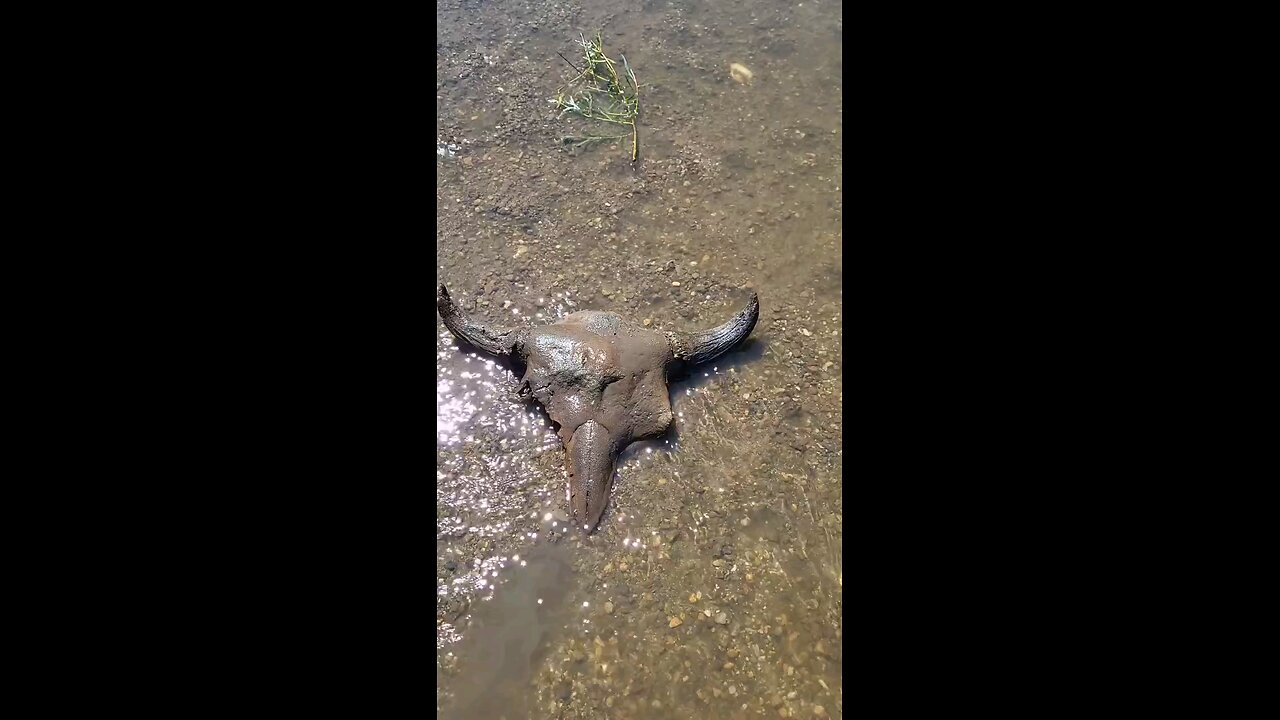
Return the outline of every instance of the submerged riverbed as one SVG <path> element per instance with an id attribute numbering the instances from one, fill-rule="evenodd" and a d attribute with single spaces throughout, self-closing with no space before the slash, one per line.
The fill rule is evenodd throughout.
<path id="1" fill-rule="evenodd" d="M 716 362 L 670 381 L 675 426 L 663 439 L 631 445 L 620 462 L 609 507 L 593 536 L 569 533 L 563 449 L 543 409 L 515 397 L 517 379 L 506 362 L 460 349 L 437 315 L 437 712 L 446 719 L 842 717 L 842 271 L 842 9 L 840 3 L 565 2 L 442 2 L 437 3 L 437 280 L 475 319 L 500 324 L 539 323 L 582 309 L 612 310 L 656 330 L 694 330 L 723 323 L 757 291 L 761 317 L 749 341 Z M 558 117 L 549 99 L 573 72 L 556 53 L 575 58 L 577 34 L 599 31 L 607 53 L 625 54 L 640 83 L 639 162 L 631 162 L 630 141 L 579 148 L 560 142 L 565 135 L 600 129 L 583 120 Z M 730 73 L 734 62 L 751 70 L 748 83 Z"/>

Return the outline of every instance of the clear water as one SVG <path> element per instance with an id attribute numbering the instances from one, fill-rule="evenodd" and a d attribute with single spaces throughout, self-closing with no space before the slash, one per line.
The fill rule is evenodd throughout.
<path id="1" fill-rule="evenodd" d="M 542 408 L 515 398 L 516 379 L 505 362 L 460 350 L 437 316 L 437 710 L 446 718 L 841 717 L 842 369 L 842 5 L 829 2 L 437 2 L 437 277 L 473 317 L 494 324 L 539 323 L 581 309 L 610 309 L 657 329 L 689 330 L 721 323 L 741 307 L 751 289 L 760 294 L 761 318 L 750 340 L 731 354 L 670 382 L 676 427 L 664 438 L 631 446 L 620 463 L 611 503 L 598 531 L 586 539 L 564 531 L 568 513 L 563 451 Z M 629 140 L 583 148 L 564 146 L 563 135 L 619 130 L 557 115 L 548 100 L 573 72 L 557 52 L 577 62 L 576 37 L 602 29 L 606 53 L 625 56 L 641 82 L 640 162 L 631 163 Z M 730 77 L 731 62 L 751 69 L 749 85 Z"/>

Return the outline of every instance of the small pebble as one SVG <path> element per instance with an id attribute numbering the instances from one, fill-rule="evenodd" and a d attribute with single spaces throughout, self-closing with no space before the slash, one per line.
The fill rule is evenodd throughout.
<path id="1" fill-rule="evenodd" d="M 680 281 L 673 281 L 671 286 L 678 287 L 681 285 Z"/>
<path id="2" fill-rule="evenodd" d="M 726 613 L 722 612 L 715 617 L 715 623 L 722 625 L 728 624 L 729 619 Z"/>
<path id="3" fill-rule="evenodd" d="M 671 617 L 669 620 L 669 627 L 672 628 L 678 627 L 682 624 L 682 620 L 678 617 Z"/>

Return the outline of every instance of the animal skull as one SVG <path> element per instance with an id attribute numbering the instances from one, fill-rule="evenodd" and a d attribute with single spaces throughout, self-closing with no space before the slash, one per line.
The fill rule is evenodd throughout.
<path id="1" fill-rule="evenodd" d="M 548 326 L 498 328 L 475 323 L 451 299 L 443 283 L 437 293 L 438 310 L 447 328 L 458 338 L 487 353 L 510 357 L 525 364 L 526 371 L 520 383 L 520 396 L 538 400 L 560 427 L 559 434 L 566 450 L 571 506 L 577 523 L 589 534 L 598 525 L 607 503 L 617 457 L 630 442 L 662 435 L 673 420 L 667 384 L 668 369 L 680 362 L 695 365 L 711 361 L 732 349 L 751 334 L 759 315 L 758 296 L 753 292 L 746 307 L 724 325 L 693 333 L 657 332 L 640 327 L 611 312 L 582 311 L 571 314 Z"/>

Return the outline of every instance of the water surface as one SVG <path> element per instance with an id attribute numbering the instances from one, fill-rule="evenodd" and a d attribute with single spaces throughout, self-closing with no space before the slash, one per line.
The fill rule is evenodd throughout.
<path id="1" fill-rule="evenodd" d="M 516 378 L 509 365 L 459 348 L 437 317 L 437 711 L 448 718 L 653 718 L 842 717 L 842 505 L 841 478 L 842 6 L 832 2 L 461 2 L 437 2 L 437 277 L 469 313 L 489 323 L 537 323 L 581 309 L 612 310 L 657 329 L 691 330 L 724 322 L 756 291 L 762 316 L 750 340 L 731 354 L 670 382 L 676 425 L 666 437 L 630 447 L 620 463 L 611 503 L 598 531 L 587 539 L 564 533 L 568 519 L 563 450 L 544 411 L 515 397 Z M 558 116 L 548 100 L 573 73 L 556 53 L 575 59 L 577 35 L 602 30 L 606 52 L 625 55 L 641 81 L 640 162 L 630 162 L 629 141 L 576 150 L 559 142 L 565 134 L 613 130 Z M 753 82 L 739 85 L 729 74 L 731 62 L 750 67 Z"/>

